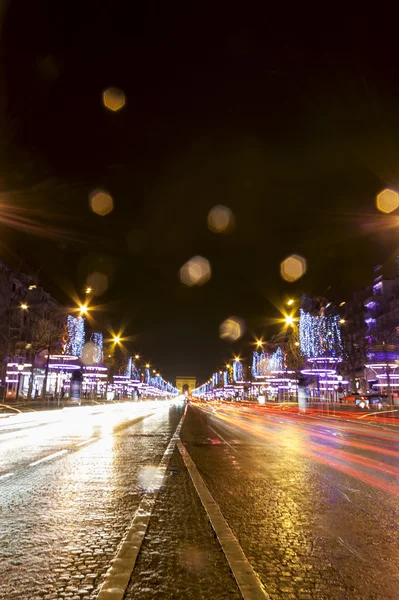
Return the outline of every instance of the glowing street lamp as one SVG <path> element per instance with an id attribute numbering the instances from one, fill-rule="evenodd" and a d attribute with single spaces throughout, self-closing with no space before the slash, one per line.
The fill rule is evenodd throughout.
<path id="1" fill-rule="evenodd" d="M 150 366 L 150 363 L 146 363 L 145 367 L 148 368 L 150 368 L 151 364 Z"/>
<path id="2" fill-rule="evenodd" d="M 294 300 L 292 299 L 290 299 L 287 301 L 287 305 L 291 306 L 294 302 Z"/>
<path id="3" fill-rule="evenodd" d="M 92 293 L 93 290 L 92 287 L 88 286 L 89 287 L 86 287 L 85 293 L 88 294 Z"/>
<path id="4" fill-rule="evenodd" d="M 294 323 L 294 317 L 291 315 L 287 315 L 285 318 L 285 324 L 288 326 L 292 326 Z"/>
<path id="5" fill-rule="evenodd" d="M 113 341 L 115 344 L 119 344 L 121 342 L 121 338 L 118 336 L 113 336 Z"/>
<path id="6" fill-rule="evenodd" d="M 28 310 L 29 306 L 28 308 L 28 304 L 24 303 L 22 303 L 20 307 L 23 310 Z"/>
<path id="7" fill-rule="evenodd" d="M 140 355 L 138 354 L 135 355 L 135 360 L 139 360 L 140 359 Z"/>
<path id="8" fill-rule="evenodd" d="M 81 316 L 86 315 L 88 312 L 88 306 L 86 305 L 80 305 L 79 308 L 79 312 Z"/>

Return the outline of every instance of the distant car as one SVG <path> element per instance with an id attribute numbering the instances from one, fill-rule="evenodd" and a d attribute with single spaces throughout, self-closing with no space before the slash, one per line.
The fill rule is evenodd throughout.
<path id="1" fill-rule="evenodd" d="M 362 409 L 367 408 L 372 408 L 380 410 L 387 405 L 388 401 L 388 397 L 385 395 L 371 395 L 369 396 L 360 396 L 355 398 L 355 404 L 357 407 Z"/>
<path id="2" fill-rule="evenodd" d="M 354 404 L 358 408 L 363 409 L 372 407 L 377 409 L 381 409 L 388 404 L 388 396 L 384 394 L 372 394 L 368 395 L 361 394 L 357 395 L 350 395 L 343 398 L 343 402 L 347 404 Z"/>

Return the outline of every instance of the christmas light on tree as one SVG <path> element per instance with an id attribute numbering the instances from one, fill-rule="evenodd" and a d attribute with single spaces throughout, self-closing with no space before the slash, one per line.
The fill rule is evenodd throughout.
<path id="1" fill-rule="evenodd" d="M 300 312 L 299 335 L 301 352 L 308 358 L 334 357 L 338 358 L 342 356 L 342 343 L 339 323 L 340 317 L 337 315 L 326 315 L 322 313 L 318 315 L 313 315 L 304 311 L 301 307 Z"/>
<path id="2" fill-rule="evenodd" d="M 68 314 L 67 321 L 68 341 L 65 348 L 65 354 L 81 357 L 85 338 L 84 320 L 82 316 L 74 317 Z"/>
<path id="3" fill-rule="evenodd" d="M 128 360 L 127 366 L 126 370 L 125 375 L 130 378 L 131 377 L 132 365 L 132 357 L 130 356 Z"/>
<path id="4" fill-rule="evenodd" d="M 94 358 L 94 363 L 98 364 L 103 362 L 103 334 L 100 332 L 95 332 L 91 334 L 91 341 L 96 345 L 95 350 L 93 358 Z"/>
<path id="5" fill-rule="evenodd" d="M 234 382 L 236 382 L 243 381 L 244 377 L 243 376 L 243 367 L 241 362 L 237 360 L 235 360 L 233 364 L 233 376 Z"/>
<path id="6" fill-rule="evenodd" d="M 223 386 L 227 386 L 229 383 L 229 372 L 226 370 L 224 370 L 223 373 Z"/>

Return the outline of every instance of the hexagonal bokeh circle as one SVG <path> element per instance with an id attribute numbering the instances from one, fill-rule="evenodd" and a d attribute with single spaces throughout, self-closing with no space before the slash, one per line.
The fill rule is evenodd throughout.
<path id="1" fill-rule="evenodd" d="M 280 271 L 282 278 L 289 282 L 295 281 L 304 275 L 306 271 L 306 260 L 299 255 L 293 254 L 280 263 Z"/>
<path id="2" fill-rule="evenodd" d="M 399 194 L 394 190 L 386 188 L 388 189 L 385 189 L 377 195 L 377 202 L 376 202 L 378 210 L 386 214 L 391 213 L 399 207 Z"/>
<path id="3" fill-rule="evenodd" d="M 115 87 L 110 87 L 103 92 L 103 103 L 106 108 L 111 111 L 116 112 L 120 110 L 124 107 L 126 103 L 126 99 L 125 95 L 123 91 Z"/>
<path id="4" fill-rule="evenodd" d="M 106 192 L 102 190 L 94 190 L 90 195 L 90 206 L 93 212 L 103 217 L 113 211 L 113 200 L 111 196 Z"/>

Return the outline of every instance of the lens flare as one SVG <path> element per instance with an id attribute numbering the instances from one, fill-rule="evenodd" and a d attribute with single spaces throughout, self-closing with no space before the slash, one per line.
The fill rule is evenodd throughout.
<path id="1" fill-rule="evenodd" d="M 180 279 L 183 284 L 190 287 L 196 285 L 200 286 L 206 283 L 211 278 L 211 267 L 209 261 L 205 258 L 201 256 L 195 256 L 183 265 L 180 270 Z"/>
<path id="2" fill-rule="evenodd" d="M 146 465 L 141 471 L 138 477 L 138 482 L 141 489 L 145 491 L 155 491 L 159 489 L 163 486 L 164 481 L 163 477 L 156 466 L 152 465 Z"/>
<path id="3" fill-rule="evenodd" d="M 376 203 L 378 211 L 388 214 L 396 210 L 399 206 L 399 194 L 394 190 L 386 188 L 388 189 L 385 189 L 377 195 Z"/>
<path id="4" fill-rule="evenodd" d="M 106 192 L 98 189 L 92 192 L 89 197 L 90 202 L 90 206 L 93 212 L 101 216 L 105 216 L 110 213 L 113 209 L 113 200 L 111 196 Z"/>
<path id="5" fill-rule="evenodd" d="M 112 112 L 116 112 L 120 110 L 124 107 L 126 103 L 126 99 L 125 95 L 123 91 L 115 87 L 110 87 L 103 92 L 103 103 L 106 108 Z"/>
<path id="6" fill-rule="evenodd" d="M 219 328 L 219 334 L 221 339 L 234 342 L 241 338 L 245 331 L 245 324 L 243 320 L 237 317 L 232 316 L 224 320 L 221 324 Z"/>
<path id="7" fill-rule="evenodd" d="M 305 259 L 299 255 L 293 254 L 280 263 L 280 272 L 283 279 L 289 282 L 293 282 L 303 276 L 306 272 L 307 267 Z"/>
<path id="8" fill-rule="evenodd" d="M 230 208 L 223 205 L 216 205 L 209 211 L 208 216 L 208 227 L 212 232 L 217 233 L 227 233 L 233 229 L 234 225 L 234 217 L 233 213 Z"/>
<path id="9" fill-rule="evenodd" d="M 107 276 L 103 273 L 97 272 L 93 272 L 88 276 L 87 280 L 87 284 L 86 293 L 89 294 L 89 293 L 97 296 L 101 295 L 107 291 L 108 287 L 108 280 Z"/>

